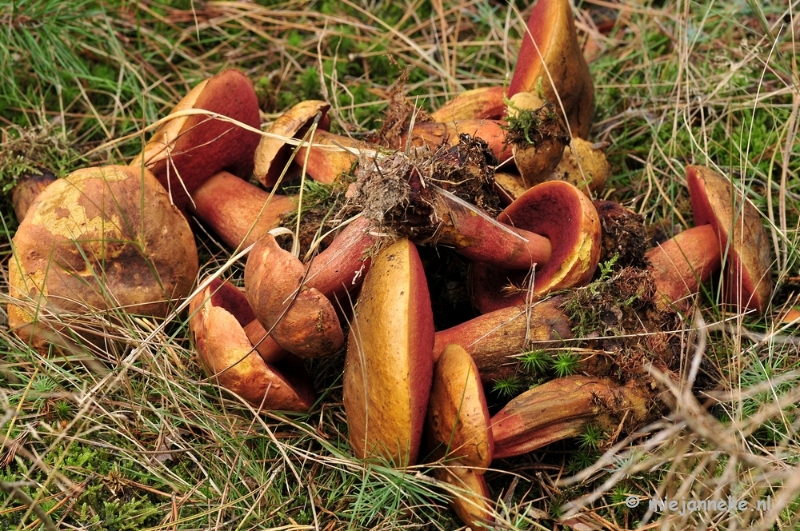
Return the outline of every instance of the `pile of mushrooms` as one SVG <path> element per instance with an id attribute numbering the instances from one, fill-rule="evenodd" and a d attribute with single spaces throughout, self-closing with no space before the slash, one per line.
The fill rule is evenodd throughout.
<path id="1" fill-rule="evenodd" d="M 517 355 L 530 348 L 560 347 L 574 335 L 563 305 L 570 292 L 594 279 L 603 246 L 604 224 L 589 194 L 602 188 L 610 170 L 602 151 L 588 141 L 595 94 L 567 0 L 539 0 L 532 12 L 511 84 L 464 92 L 388 143 L 356 141 L 329 132 L 328 103 L 310 100 L 293 107 L 260 134 L 259 106 L 251 82 L 240 72 L 229 69 L 195 86 L 130 165 L 82 169 L 50 184 L 31 182 L 18 195 L 21 220 L 10 265 L 10 325 L 20 338 L 41 349 L 66 343 L 65 316 L 70 313 L 124 312 L 164 317 L 190 294 L 198 273 L 197 251 L 187 217 L 192 216 L 232 250 L 249 249 L 242 289 L 217 274 L 203 277 L 189 302 L 189 326 L 199 365 L 211 381 L 260 410 L 307 412 L 315 405 L 315 391 L 302 360 L 346 352 L 343 373 L 343 399 L 353 452 L 358 459 L 383 461 L 401 469 L 420 462 L 431 463 L 435 477 L 454 491 L 453 508 L 466 525 L 491 524 L 492 505 L 483 475 L 494 460 L 512 457 L 579 434 L 591 423 L 612 432 L 633 428 L 658 414 L 653 388 L 639 380 L 618 381 L 610 374 L 587 366 L 580 374 L 552 380 L 522 393 L 490 417 L 483 386 L 517 371 Z M 651 277 L 660 311 L 686 311 L 689 297 L 725 264 L 726 301 L 739 310 L 766 311 L 772 290 L 767 239 L 757 210 L 736 193 L 730 180 L 707 167 L 689 166 L 686 177 L 697 226 L 646 252 L 643 275 Z M 280 227 L 283 216 L 298 210 L 298 197 L 281 193 L 281 184 L 302 175 L 330 185 L 355 168 L 356 178 L 346 194 L 364 209 L 343 222 L 324 250 L 302 260 L 296 248 L 278 240 L 290 230 Z M 437 330 L 420 245 L 452 247 L 471 261 L 471 301 L 482 315 L 447 329 Z M 480 140 L 493 191 L 507 206 L 496 218 L 457 195 L 459 190 L 433 178 L 426 161 L 439 157 L 455 172 L 463 162 L 463 145 L 472 139 Z M 534 128 L 512 139 L 513 123 L 523 117 L 538 125 L 552 119 L 555 134 Z M 399 196 L 392 208 L 375 208 L 369 192 L 377 186 Z"/>

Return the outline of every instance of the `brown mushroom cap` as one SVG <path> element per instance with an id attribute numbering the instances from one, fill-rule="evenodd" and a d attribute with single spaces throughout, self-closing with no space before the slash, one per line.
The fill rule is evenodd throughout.
<path id="1" fill-rule="evenodd" d="M 772 292 L 770 244 L 758 211 L 735 190 L 731 181 L 710 168 L 690 165 L 687 169 L 687 179 L 696 226 L 709 224 L 715 229 L 719 242 L 720 253 L 726 257 L 726 300 L 740 308 L 747 308 L 763 313 L 768 305 Z"/>
<path id="2" fill-rule="evenodd" d="M 286 139 L 300 138 L 306 133 L 318 115 L 322 115 L 317 129 L 327 129 L 330 124 L 326 114 L 331 105 L 323 101 L 309 100 L 297 104 L 279 117 L 268 127 L 267 132 L 282 138 L 278 138 L 274 136 L 262 136 L 255 153 L 255 162 L 254 175 L 265 186 L 269 188 L 275 185 L 290 159 L 294 146 L 286 143 Z"/>
<path id="3" fill-rule="evenodd" d="M 11 202 L 14 209 L 17 220 L 21 223 L 30 207 L 41 192 L 53 182 L 57 180 L 56 176 L 50 171 L 44 168 L 39 168 L 39 173 L 30 172 L 20 175 L 11 192 Z"/>
<path id="4" fill-rule="evenodd" d="M 450 466 L 435 469 L 434 474 L 436 478 L 451 485 L 455 488 L 454 496 L 451 502 L 451 507 L 463 523 L 473 529 L 481 529 L 491 525 L 494 521 L 492 514 L 493 505 L 490 500 L 487 485 L 483 474 L 470 468 L 462 466 L 458 461 L 454 461 Z"/>
<path id="5" fill-rule="evenodd" d="M 549 181 L 533 187 L 510 205 L 498 217 L 499 221 L 536 233 L 549 239 L 552 246 L 551 258 L 545 263 L 537 266 L 534 275 L 533 294 L 537 297 L 550 291 L 580 285 L 591 279 L 598 264 L 601 242 L 601 227 L 598 214 L 591 201 L 573 185 L 563 181 Z M 516 293 L 504 294 L 504 288 L 510 284 L 522 286 L 527 272 L 509 272 L 483 263 L 474 263 L 472 273 L 473 302 L 480 311 L 486 313 L 499 309 L 524 303 L 529 294 L 524 289 Z"/>
<path id="6" fill-rule="evenodd" d="M 458 345 L 450 344 L 444 350 L 435 365 L 426 421 L 426 430 L 433 446 L 443 446 L 446 456 L 457 459 L 466 466 L 484 468 L 489 466 L 493 457 L 493 438 L 491 430 L 489 413 L 477 367 L 468 352 Z"/>
<path id="7" fill-rule="evenodd" d="M 13 239 L 14 254 L 9 267 L 10 296 L 20 299 L 21 303 L 9 307 L 9 324 L 23 339 L 31 339 L 28 325 L 37 319 L 36 308 L 45 304 L 56 310 L 81 313 L 121 308 L 131 313 L 166 317 L 175 300 L 188 295 L 198 270 L 197 251 L 189 225 L 179 210 L 172 206 L 165 190 L 150 172 L 122 166 L 81 169 L 47 187 L 32 205 Z"/>
<path id="8" fill-rule="evenodd" d="M 245 247 L 257 241 L 279 225 L 283 215 L 297 210 L 296 197 L 274 194 L 270 197 L 269 193 L 227 172 L 219 172 L 202 184 L 194 193 L 194 212 L 207 225 L 231 248 Z"/>
<path id="9" fill-rule="evenodd" d="M 256 243 L 248 257 L 245 270 L 246 297 L 259 321 L 280 346 L 297 355 L 303 357 L 317 357 L 332 354 L 341 348 L 344 342 L 343 333 L 336 312 L 329 300 L 319 290 L 302 285 L 306 267 L 290 253 L 280 248 L 272 235 L 268 234 Z"/>
<path id="10" fill-rule="evenodd" d="M 190 325 L 201 365 L 208 376 L 225 388 L 239 395 L 255 407 L 267 409 L 304 412 L 309 410 L 314 402 L 313 387 L 301 364 L 288 360 L 274 364 L 266 363 L 256 351 L 247 336 L 243 327 L 248 322 L 252 321 L 252 312 L 243 294 L 231 284 L 215 278 L 207 287 L 196 294 L 190 301 Z"/>
<path id="11" fill-rule="evenodd" d="M 434 361 L 438 358 L 446 346 L 453 343 L 462 346 L 471 356 L 475 362 L 481 378 L 487 384 L 504 377 L 512 376 L 517 372 L 518 362 L 513 356 L 529 348 L 543 348 L 560 345 L 562 341 L 572 337 L 571 323 L 558 306 L 563 302 L 561 298 L 551 298 L 531 305 L 514 306 L 495 310 L 448 329 L 436 332 L 434 348 Z"/>
<path id="12" fill-rule="evenodd" d="M 253 167 L 253 157 L 260 138 L 257 132 L 243 128 L 227 119 L 217 118 L 204 114 L 183 116 L 170 120 L 157 130 L 140 155 L 131 162 L 131 167 L 138 168 L 144 166 L 152 171 L 169 193 L 176 205 L 183 209 L 191 203 L 190 197 L 205 180 L 223 169 L 241 177 L 249 178 Z M 228 69 L 198 84 L 180 101 L 170 114 L 190 109 L 202 109 L 242 123 L 254 129 L 261 127 L 257 97 L 251 82 L 243 73 L 234 69 Z"/>
<path id="13" fill-rule="evenodd" d="M 586 138 L 589 132 L 594 104 L 594 87 L 589 69 L 578 42 L 570 0 L 539 0 L 531 12 L 512 78 L 508 90 L 509 97 L 521 92 L 533 92 L 540 86 L 544 99 L 560 108 L 559 97 L 568 118 L 572 135 Z"/>
<path id="14" fill-rule="evenodd" d="M 552 173 L 547 176 L 547 180 L 564 180 L 573 184 L 583 191 L 587 196 L 592 192 L 598 193 L 604 188 L 605 184 L 611 173 L 611 168 L 604 151 L 591 142 L 578 137 L 572 137 L 570 144 L 565 150 L 563 157 Z"/>
<path id="15" fill-rule="evenodd" d="M 349 431 L 349 438 L 356 456 L 365 459 L 382 457 L 401 468 L 417 461 L 432 378 L 434 329 L 432 312 L 425 274 L 416 247 L 406 239 L 401 239 L 381 251 L 373 260 L 371 268 L 363 284 L 350 329 L 343 381 L 343 397 Z"/>

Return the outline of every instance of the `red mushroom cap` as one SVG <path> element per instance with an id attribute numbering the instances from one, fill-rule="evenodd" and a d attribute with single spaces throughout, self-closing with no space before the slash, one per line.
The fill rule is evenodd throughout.
<path id="1" fill-rule="evenodd" d="M 726 267 L 726 300 L 740 308 L 753 309 L 762 314 L 768 306 L 772 291 L 770 244 L 759 213 L 753 205 L 741 197 L 730 180 L 709 168 L 690 165 L 687 169 L 687 179 L 696 226 L 708 224 L 713 226 L 719 239 L 720 251 L 724 259 L 727 253 Z"/>
<path id="2" fill-rule="evenodd" d="M 498 217 L 498 221 L 544 236 L 550 240 L 552 247 L 550 259 L 546 263 L 537 265 L 534 274 L 533 294 L 537 297 L 553 290 L 580 285 L 592 278 L 599 260 L 601 244 L 601 226 L 596 209 L 589 198 L 573 185 L 564 181 L 548 181 L 533 187 L 508 206 Z M 528 295 L 525 291 L 505 295 L 504 288 L 510 283 L 521 287 L 528 272 L 515 272 L 502 270 L 485 264 L 476 263 L 473 267 L 472 282 L 474 304 L 483 313 L 524 303 Z"/>

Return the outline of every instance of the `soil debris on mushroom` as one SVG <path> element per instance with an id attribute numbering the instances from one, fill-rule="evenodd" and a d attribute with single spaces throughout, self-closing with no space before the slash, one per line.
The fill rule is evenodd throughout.
<path id="1" fill-rule="evenodd" d="M 494 189 L 494 158 L 483 139 L 461 135 L 459 143 L 452 147 L 443 146 L 433 152 L 424 149 L 405 154 L 399 151 L 387 156 L 377 157 L 362 156 L 356 171 L 356 179 L 347 190 L 348 206 L 351 211 L 360 212 L 385 230 L 417 240 L 435 240 L 444 220 L 436 213 L 434 185 L 485 211 L 488 216 L 494 217 L 500 210 L 500 200 Z"/>

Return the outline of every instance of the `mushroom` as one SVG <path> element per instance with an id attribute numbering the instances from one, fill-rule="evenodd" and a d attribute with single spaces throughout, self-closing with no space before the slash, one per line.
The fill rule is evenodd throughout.
<path id="1" fill-rule="evenodd" d="M 245 270 L 245 279 L 247 296 L 254 309 L 260 328 L 252 324 L 255 333 L 262 334 L 268 328 L 276 341 L 288 350 L 302 357 L 315 357 L 331 354 L 342 346 L 344 339 L 340 324 L 332 303 L 358 288 L 371 263 L 369 252 L 378 239 L 371 232 L 371 225 L 365 218 L 359 217 L 345 227 L 333 240 L 326 250 L 313 257 L 308 264 L 304 264 L 290 253 L 279 248 L 271 234 L 258 242 L 251 252 Z"/>
<path id="2" fill-rule="evenodd" d="M 460 345 L 471 355 L 484 382 L 488 384 L 499 379 L 513 375 L 517 370 L 518 362 L 512 356 L 534 345 L 543 348 L 571 338 L 572 334 L 570 321 L 560 310 L 561 298 L 551 298 L 528 305 L 521 305 L 495 310 L 445 330 L 436 332 L 433 352 L 434 360 L 438 359 L 447 345 L 454 344 Z"/>
<path id="3" fill-rule="evenodd" d="M 579 375 L 554 379 L 531 389 L 513 399 L 491 418 L 491 424 L 494 437 L 495 458 L 507 458 L 523 454 L 560 440 L 580 435 L 590 425 L 598 426 L 609 433 L 621 429 L 622 424 L 635 425 L 646 419 L 649 413 L 650 395 L 648 391 L 639 387 L 632 381 L 622 387 L 608 378 L 597 378 Z"/>
<path id="4" fill-rule="evenodd" d="M 175 205 L 184 210 L 191 202 L 191 196 L 204 181 L 222 170 L 226 170 L 240 177 L 249 178 L 252 171 L 254 155 L 259 139 L 260 118 L 257 97 L 251 82 L 243 73 L 234 69 L 228 69 L 198 84 L 185 96 L 171 112 L 169 116 L 192 110 L 204 110 L 208 113 L 180 115 L 170 119 L 158 129 L 140 154 L 131 162 L 131 166 L 138 169 L 144 167 L 152 171 L 169 193 Z"/>
<path id="5" fill-rule="evenodd" d="M 452 486 L 454 497 L 451 501 L 450 505 L 461 521 L 471 529 L 481 529 L 493 523 L 492 509 L 493 505 L 490 500 L 487 485 L 483 474 L 470 467 L 462 466 L 456 459 L 447 466 L 433 470 L 436 478 Z"/>
<path id="6" fill-rule="evenodd" d="M 695 293 L 714 271 L 718 270 L 724 259 L 726 284 L 725 301 L 741 309 L 751 309 L 762 314 L 768 306 L 772 290 L 770 270 L 769 242 L 758 211 L 735 191 L 730 180 L 709 168 L 700 166 L 689 166 L 686 174 L 696 226 L 681 233 L 658 247 L 648 251 L 647 256 L 657 290 L 663 297 L 661 303 L 666 306 L 677 303 L 690 294 Z"/>
<path id="7" fill-rule="evenodd" d="M 367 143 L 344 136 L 332 134 L 326 131 L 318 131 L 314 136 L 312 144 L 304 143 L 299 147 L 294 163 L 301 165 L 306 165 L 306 171 L 314 180 L 326 184 L 331 184 L 342 175 L 350 172 L 358 161 L 358 155 L 352 151 L 360 152 L 362 150 L 374 150 L 378 148 Z"/>
<path id="8" fill-rule="evenodd" d="M 432 120 L 438 122 L 454 122 L 464 120 L 500 119 L 506 110 L 505 87 L 499 86 L 493 87 L 483 87 L 463 92 L 459 94 L 437 110 L 429 114 Z"/>
<path id="9" fill-rule="evenodd" d="M 449 466 L 433 469 L 437 478 L 467 492 L 457 492 L 450 504 L 466 526 L 474 526 L 478 523 L 488 524 L 493 521 L 483 473 L 493 459 L 493 438 L 487 404 L 476 365 L 470 355 L 460 346 L 452 344 L 444 348 L 434 368 L 432 384 L 425 427 L 426 437 L 435 457 L 443 457 Z"/>
<path id="10" fill-rule="evenodd" d="M 486 212 L 438 186 L 429 165 L 416 164 L 400 151 L 391 155 L 370 160 L 368 164 L 361 164 L 357 170 L 357 181 L 349 186 L 347 196 L 354 206 L 360 208 L 363 216 L 373 221 L 377 226 L 386 227 L 419 243 L 431 242 L 454 247 L 457 251 L 473 260 L 502 264 L 507 267 L 528 270 L 532 263 L 543 262 L 550 258 L 551 246 L 549 240 L 531 232 L 515 228 L 492 219 Z M 481 173 L 484 168 L 474 167 L 463 168 L 462 149 L 471 149 L 462 143 L 437 154 L 434 163 L 441 163 L 443 176 L 451 180 L 475 180 L 474 173 Z"/>
<path id="11" fill-rule="evenodd" d="M 498 120 L 463 120 L 455 122 L 424 122 L 415 125 L 411 131 L 398 137 L 397 143 L 389 146 L 390 148 L 404 150 L 410 136 L 411 146 L 420 147 L 424 146 L 435 148 L 446 145 L 454 147 L 460 140 L 460 136 L 464 134 L 484 140 L 488 145 L 491 152 L 500 164 L 505 162 L 512 158 L 513 154 L 512 149 L 507 140 L 506 123 Z"/>
<path id="12" fill-rule="evenodd" d="M 258 320 L 280 346 L 301 357 L 314 357 L 332 354 L 344 344 L 344 336 L 333 305 L 318 289 L 304 285 L 303 281 L 307 270 L 295 256 L 281 248 L 270 233 L 255 244 L 248 257 L 245 270 L 246 296 Z"/>
<path id="13" fill-rule="evenodd" d="M 465 466 L 487 469 L 493 458 L 493 439 L 488 409 L 478 369 L 472 357 L 464 348 L 456 344 L 448 344 L 442 351 L 435 364 L 425 427 L 429 444 L 435 455 L 441 454 L 446 458 L 456 459 Z"/>
<path id="14" fill-rule="evenodd" d="M 508 138 L 513 147 L 514 162 L 526 186 L 530 187 L 541 181 L 555 169 L 561 160 L 569 138 L 557 113 L 554 106 L 546 103 L 540 97 L 528 92 L 519 92 L 509 100 L 507 115 L 509 130 Z"/>
<path id="15" fill-rule="evenodd" d="M 483 313 L 520 304 L 554 290 L 580 285 L 591 279 L 598 264 L 601 240 L 601 226 L 597 212 L 591 201 L 573 185 L 564 181 L 549 181 L 533 187 L 511 204 L 498 216 L 498 220 L 540 235 L 548 239 L 552 247 L 551 257 L 546 262 L 538 264 L 531 276 L 532 288 L 530 294 L 524 286 L 525 276 L 530 272 L 509 271 L 484 263 L 475 263 L 472 270 L 473 303 Z M 507 292 L 508 284 L 518 287 L 515 291 Z"/>
<path id="16" fill-rule="evenodd" d="M 11 192 L 11 201 L 17 220 L 21 223 L 30 207 L 41 192 L 53 182 L 57 180 L 56 176 L 49 170 L 45 168 L 39 168 L 38 173 L 34 172 L 29 172 L 19 175 L 18 179 Z"/>
<path id="17" fill-rule="evenodd" d="M 265 361 L 255 349 L 243 326 L 254 321 L 254 315 L 244 295 L 234 285 L 214 278 L 190 300 L 190 327 L 201 366 L 209 377 L 225 388 L 239 395 L 256 408 L 302 412 L 308 411 L 314 403 L 314 394 L 310 379 L 296 359 L 291 358 L 270 362 Z"/>
<path id="18" fill-rule="evenodd" d="M 358 287 L 369 269 L 371 262 L 370 251 L 375 248 L 378 238 L 373 234 L 371 222 L 363 217 L 358 217 L 341 231 L 324 251 L 313 257 L 308 264 L 305 284 L 320 291 L 330 299 L 335 300 L 341 298 Z"/>
<path id="19" fill-rule="evenodd" d="M 316 120 L 319 129 L 327 129 L 330 124 L 326 114 L 330 106 L 326 101 L 308 100 L 294 106 L 275 120 L 266 131 L 268 134 L 262 137 L 256 149 L 254 174 L 264 187 L 270 188 L 274 186 L 286 168 L 295 147 L 286 141 L 290 139 L 302 138 Z"/>
<path id="20" fill-rule="evenodd" d="M 611 172 L 610 166 L 603 150 L 598 145 L 574 136 L 565 148 L 561 159 L 552 171 L 548 173 L 539 173 L 537 177 L 529 174 L 529 178 L 500 172 L 495 174 L 495 182 L 501 195 L 507 203 L 512 202 L 531 187 L 542 182 L 553 180 L 563 180 L 569 182 L 577 187 L 585 194 L 590 197 L 595 193 L 602 191 Z"/>
<path id="21" fill-rule="evenodd" d="M 203 223 L 210 227 L 227 245 L 234 249 L 248 246 L 257 241 L 278 226 L 283 216 L 297 210 L 296 197 L 269 193 L 230 173 L 222 171 L 216 174 L 201 185 L 193 194 L 194 204 L 193 211 Z"/>
<path id="22" fill-rule="evenodd" d="M 572 136 L 587 138 L 590 128 L 594 104 L 594 87 L 589 69 L 578 42 L 570 0 L 539 0 L 531 12 L 508 91 L 510 98 L 520 92 L 539 92 L 544 100 L 552 103 L 566 115 Z"/>
<path id="23" fill-rule="evenodd" d="M 371 267 L 365 278 L 350 327 L 343 380 L 343 399 L 349 431 L 349 437 L 355 456 L 364 459 L 383 459 L 402 469 L 417 461 L 432 379 L 434 331 L 432 309 L 423 267 L 414 243 L 404 238 L 381 250 L 373 259 Z"/>
<path id="24" fill-rule="evenodd" d="M 44 307 L 59 312 L 105 311 L 120 308 L 130 313 L 164 317 L 173 306 L 173 301 L 188 295 L 198 270 L 198 258 L 193 236 L 185 218 L 171 203 L 167 192 L 149 171 L 120 166 L 81 169 L 51 184 L 39 195 L 28 211 L 13 240 L 14 255 L 9 265 L 10 294 L 15 300 L 9 307 L 9 325 L 23 340 L 31 341 L 35 347 L 43 346 L 45 341 L 34 329 Z"/>

